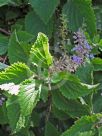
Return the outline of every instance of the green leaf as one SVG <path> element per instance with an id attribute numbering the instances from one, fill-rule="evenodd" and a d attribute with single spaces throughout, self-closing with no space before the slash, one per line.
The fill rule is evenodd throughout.
<path id="1" fill-rule="evenodd" d="M 75 124 L 70 128 L 64 132 L 61 136 L 79 136 L 79 132 L 81 132 L 90 131 L 95 123 L 99 121 L 102 117 L 102 115 L 100 114 L 93 114 L 95 115 L 88 116 L 84 116 L 75 122 Z"/>
<path id="2" fill-rule="evenodd" d="M 41 33 L 39 33 L 36 41 L 32 47 L 31 49 L 30 56 L 30 62 L 36 63 L 37 64 L 39 68 L 43 66 L 47 66 L 51 65 L 53 61 L 52 58 L 52 57 L 49 51 L 49 45 L 48 41 L 49 43 L 47 36 L 45 34 Z"/>
<path id="3" fill-rule="evenodd" d="M 19 105 L 20 103 L 21 112 L 23 116 L 27 116 L 31 114 L 33 109 L 34 109 L 36 105 L 40 98 L 41 88 L 41 84 L 37 89 L 36 85 L 35 80 L 32 80 L 31 83 L 29 83 L 25 85 L 21 85 L 20 92 L 18 95 Z"/>
<path id="4" fill-rule="evenodd" d="M 64 111 L 60 110 L 59 109 L 54 106 L 56 105 L 52 105 L 52 112 L 54 115 L 54 117 L 59 119 L 60 120 L 67 120 L 69 117 Z"/>
<path id="5" fill-rule="evenodd" d="M 14 6 L 21 6 L 23 3 L 24 5 L 28 3 L 28 0 L 23 0 L 25 1 L 19 0 L 10 0 L 10 4 L 12 4 Z"/>
<path id="6" fill-rule="evenodd" d="M 17 62 L 19 63 L 15 63 L 5 69 L 5 71 L 0 72 L 0 84 L 8 83 L 12 82 L 16 84 L 17 84 L 30 77 L 31 76 L 31 72 L 29 68 L 27 67 L 28 66 L 23 63 Z"/>
<path id="7" fill-rule="evenodd" d="M 63 95 L 64 96 L 69 99 L 76 99 L 80 97 L 85 96 L 91 93 L 97 89 L 99 85 L 99 84 L 94 85 L 90 85 L 82 83 L 81 82 L 77 80 L 77 77 L 73 75 L 72 77 L 71 74 L 66 72 L 64 73 L 60 72 L 58 77 L 60 77 L 59 79 L 61 80 L 61 81 L 55 84 L 57 88 L 57 90 L 59 90 Z M 61 76 L 61 74 L 63 74 L 62 77 Z"/>
<path id="8" fill-rule="evenodd" d="M 33 12 L 29 12 L 26 17 L 25 20 L 25 30 L 30 33 L 34 35 L 35 39 L 36 37 L 37 36 L 39 32 L 45 33 L 49 38 L 52 36 L 53 28 L 53 19 L 50 19 L 48 23 L 46 24 L 42 23 L 44 22 L 38 17 L 40 16 L 38 16 Z"/>
<path id="9" fill-rule="evenodd" d="M 26 128 L 24 129 L 22 129 L 19 133 L 15 133 L 17 134 L 12 136 L 35 136 L 35 134 L 31 131 L 30 131 Z"/>
<path id="10" fill-rule="evenodd" d="M 89 131 L 81 133 L 77 136 L 94 136 L 92 132 L 93 131 Z"/>
<path id="11" fill-rule="evenodd" d="M 52 75 L 51 79 L 51 83 L 55 84 L 60 82 L 62 80 L 67 80 L 74 81 L 76 83 L 80 83 L 80 79 L 75 75 L 65 71 L 63 72 L 57 72 Z M 64 81 L 63 83 L 65 83 Z"/>
<path id="12" fill-rule="evenodd" d="M 34 127 L 38 127 L 40 123 L 40 114 L 36 112 L 33 110 L 31 117 L 31 120 L 34 126 Z"/>
<path id="13" fill-rule="evenodd" d="M 12 97 L 9 98 L 6 103 L 7 111 L 8 118 L 10 126 L 13 132 L 16 132 L 25 127 L 25 123 L 26 121 L 24 116 L 20 115 L 20 108 L 18 104 L 17 97 L 12 96 Z"/>
<path id="14" fill-rule="evenodd" d="M 29 0 L 31 5 L 34 9 L 35 12 L 36 10 L 36 12 L 46 25 L 50 19 L 55 11 L 57 6 L 58 6 L 58 5 L 60 1 L 58 0 L 49 0 L 51 1 L 47 0 Z"/>
<path id="15" fill-rule="evenodd" d="M 73 32 L 78 30 L 82 25 L 85 22 L 87 26 L 87 30 L 91 36 L 92 37 L 96 32 L 96 25 L 94 12 L 92 6 L 92 1 L 90 0 L 68 0 L 63 9 L 63 14 L 65 14 L 69 22 L 68 24 L 68 28 L 70 28 Z"/>
<path id="16" fill-rule="evenodd" d="M 101 26 L 102 22 L 102 5 L 100 4 L 99 6 L 98 4 L 94 6 L 94 9 L 96 17 L 97 29 L 101 31 L 102 29 L 102 24 Z"/>
<path id="17" fill-rule="evenodd" d="M 7 124 L 8 123 L 7 112 L 6 106 L 5 103 L 0 107 L 0 124 Z"/>
<path id="18" fill-rule="evenodd" d="M 45 128 L 45 135 L 43 136 L 60 136 L 60 134 L 53 124 L 51 122 L 47 122 Z"/>
<path id="19" fill-rule="evenodd" d="M 8 48 L 8 55 L 10 63 L 13 63 L 18 61 L 26 63 L 28 62 L 30 50 L 31 48 L 31 44 L 28 43 L 33 39 L 33 35 L 30 34 L 24 31 L 20 31 L 16 32 L 16 31 L 11 35 Z"/>
<path id="20" fill-rule="evenodd" d="M 99 133 L 99 136 L 102 136 L 102 127 L 99 127 L 98 129 Z"/>
<path id="21" fill-rule="evenodd" d="M 92 75 L 93 71 L 93 65 L 90 63 L 85 63 L 85 64 L 81 66 L 77 69 L 76 73 L 75 73 L 80 80 L 81 80 L 81 82 L 88 84 L 92 84 L 93 79 Z"/>
<path id="22" fill-rule="evenodd" d="M 28 32 L 22 30 L 25 30 L 25 23 L 24 18 L 22 18 L 18 20 L 15 22 L 16 23 L 12 25 L 11 28 L 11 32 L 18 31 L 22 31 L 27 33 Z"/>
<path id="23" fill-rule="evenodd" d="M 80 84 L 76 83 L 75 83 L 71 81 L 65 81 L 65 84 L 63 86 L 59 86 L 58 88 L 59 90 L 63 95 L 64 96 L 69 99 L 76 99 L 80 97 L 83 97 L 95 91 L 96 89 L 97 91 L 97 89 L 99 85 L 100 84 L 94 85 L 90 85 L 79 83 Z"/>
<path id="24" fill-rule="evenodd" d="M 94 67 L 94 71 L 102 71 L 102 59 L 100 58 L 96 58 L 92 60 L 92 63 Z"/>
<path id="25" fill-rule="evenodd" d="M 15 8 L 16 9 L 11 10 L 8 10 L 8 11 L 5 16 L 7 17 L 5 17 L 7 22 L 8 21 L 15 19 L 19 17 L 20 11 L 19 10 Z"/>
<path id="26" fill-rule="evenodd" d="M 99 84 L 99 88 L 98 86 L 99 90 L 102 89 L 102 71 L 95 71 L 94 74 L 94 84 L 100 83 Z"/>
<path id="27" fill-rule="evenodd" d="M 8 4 L 10 1 L 11 0 L 0 0 L 0 7 L 1 7 Z"/>
<path id="28" fill-rule="evenodd" d="M 49 89 L 45 87 L 42 86 L 42 88 L 41 92 L 40 97 L 43 101 L 44 102 L 46 102 L 48 98 Z"/>
<path id="29" fill-rule="evenodd" d="M 52 95 L 53 104 L 56 105 L 54 106 L 60 110 L 64 111 L 66 114 L 71 116 L 72 117 L 80 117 L 80 116 L 89 114 L 89 110 L 87 106 L 86 105 L 82 105 L 79 101 L 75 100 L 69 100 L 62 96 L 60 92 L 56 90 L 53 90 Z"/>
<path id="30" fill-rule="evenodd" d="M 7 52 L 8 48 L 8 41 L 9 41 L 7 37 L 2 35 L 0 35 L 0 55 L 3 55 Z"/>
<path id="31" fill-rule="evenodd" d="M 101 90 L 99 91 L 95 94 L 94 93 L 92 104 L 93 102 L 93 109 L 94 113 L 101 113 L 102 111 L 102 93 L 101 95 L 102 91 Z"/>

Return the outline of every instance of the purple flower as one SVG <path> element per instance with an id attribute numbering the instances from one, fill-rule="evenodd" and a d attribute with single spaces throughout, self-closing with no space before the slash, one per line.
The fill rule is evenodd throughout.
<path id="1" fill-rule="evenodd" d="M 92 54 L 90 54 L 90 59 L 93 59 L 94 57 L 94 55 Z"/>
<path id="2" fill-rule="evenodd" d="M 92 54 L 86 54 L 86 57 L 90 59 L 93 59 L 94 57 L 94 55 Z"/>
<path id="3" fill-rule="evenodd" d="M 73 48 L 72 51 L 76 51 L 83 52 L 83 47 L 79 45 L 78 46 L 76 45 L 77 46 Z"/>
<path id="4" fill-rule="evenodd" d="M 85 35 L 79 30 L 78 32 L 74 33 L 73 39 L 74 37 L 74 42 L 76 45 L 76 43 L 80 45 L 81 44 L 83 44 L 83 42 L 85 39 Z"/>
<path id="5" fill-rule="evenodd" d="M 86 49 L 91 50 L 92 48 L 88 43 L 87 41 L 84 41 L 84 45 Z"/>
<path id="6" fill-rule="evenodd" d="M 84 61 L 83 60 L 81 57 L 74 55 L 72 57 L 72 61 L 75 63 L 80 64 Z"/>
<path id="7" fill-rule="evenodd" d="M 75 46 L 72 50 L 73 52 L 74 50 L 76 55 L 73 55 L 72 57 L 72 61 L 80 65 L 81 64 L 84 62 L 85 58 L 93 59 L 94 58 L 93 54 L 90 53 L 92 49 L 92 48 L 89 44 L 84 34 L 84 33 L 79 30 L 78 32 L 74 33 L 74 37 L 73 35 Z"/>

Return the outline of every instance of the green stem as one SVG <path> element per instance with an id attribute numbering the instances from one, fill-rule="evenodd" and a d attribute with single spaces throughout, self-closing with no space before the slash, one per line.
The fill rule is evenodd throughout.
<path id="1" fill-rule="evenodd" d="M 90 105 L 91 109 L 90 110 L 91 114 L 93 114 L 93 92 L 90 97 Z"/>
<path id="2" fill-rule="evenodd" d="M 92 92 L 90 96 L 90 106 L 91 108 L 90 111 L 92 115 L 94 111 L 93 110 L 93 97 L 94 93 Z M 94 79 L 93 75 L 93 71 L 91 74 L 92 82 L 92 86 L 94 84 L 94 80 L 92 79 Z"/>

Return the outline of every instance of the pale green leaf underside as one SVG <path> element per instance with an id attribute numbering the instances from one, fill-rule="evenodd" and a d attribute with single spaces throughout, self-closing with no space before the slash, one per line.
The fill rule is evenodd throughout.
<path id="1" fill-rule="evenodd" d="M 18 94 L 20 90 L 19 91 L 20 85 L 16 85 L 13 83 L 7 83 L 9 84 L 4 84 L 0 85 L 0 89 L 8 92 L 9 94 L 13 95 L 17 95 Z"/>

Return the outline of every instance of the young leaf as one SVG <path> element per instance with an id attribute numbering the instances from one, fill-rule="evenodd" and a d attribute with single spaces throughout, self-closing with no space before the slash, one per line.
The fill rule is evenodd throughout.
<path id="1" fill-rule="evenodd" d="M 29 0 L 31 5 L 39 16 L 43 21 L 46 25 L 47 24 L 49 20 L 52 16 L 55 11 L 55 10 L 58 5 L 60 1 L 58 0 Z M 39 6 L 40 4 L 40 8 Z"/>
<path id="2" fill-rule="evenodd" d="M 40 98 L 41 88 L 41 84 L 38 88 L 37 90 L 36 87 L 35 80 L 32 80 L 31 83 L 29 83 L 25 85 L 21 85 L 20 92 L 18 95 L 18 98 L 21 110 L 21 114 L 24 116 L 27 116 L 31 114 L 33 109 L 34 109 L 36 105 Z"/>
<path id="3" fill-rule="evenodd" d="M 39 33 L 36 41 L 32 47 L 31 49 L 30 56 L 30 62 L 36 63 L 39 67 L 46 66 L 47 66 L 51 65 L 53 60 L 52 61 L 52 57 L 49 51 L 49 46 L 48 39 L 46 35 L 42 33 Z"/>
<path id="4" fill-rule="evenodd" d="M 102 114 L 93 114 L 95 115 L 88 116 L 84 116 L 75 122 L 75 124 L 70 128 L 63 133 L 62 134 L 61 136 L 79 136 L 79 132 L 81 132 L 90 131 L 95 123 L 99 121 L 102 117 Z"/>

